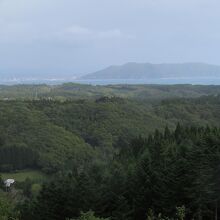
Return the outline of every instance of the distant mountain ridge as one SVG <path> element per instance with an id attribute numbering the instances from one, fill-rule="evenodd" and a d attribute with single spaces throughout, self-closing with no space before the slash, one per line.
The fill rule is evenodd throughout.
<path id="1" fill-rule="evenodd" d="M 140 63 L 127 63 L 120 66 L 111 66 L 107 68 L 81 77 L 80 79 L 85 80 L 98 80 L 121 79 L 149 79 L 170 78 L 196 78 L 200 77 L 209 78 L 220 78 L 220 66 L 202 63 L 193 63 L 171 64 L 162 64 Z"/>

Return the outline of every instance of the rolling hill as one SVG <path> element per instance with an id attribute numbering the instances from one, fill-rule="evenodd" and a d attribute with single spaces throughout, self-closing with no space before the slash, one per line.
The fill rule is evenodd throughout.
<path id="1" fill-rule="evenodd" d="M 10 86 L 0 85 L 0 100 L 13 100 L 17 99 L 22 100 L 42 99 L 65 100 L 69 99 L 73 100 L 80 99 L 96 99 L 104 96 L 111 97 L 115 96 L 123 98 L 131 98 L 149 100 L 159 100 L 167 98 L 195 98 L 208 95 L 216 95 L 220 94 L 220 86 L 202 85 L 192 85 L 188 84 L 184 85 L 115 85 L 99 86 L 87 85 L 72 83 L 67 83 L 59 85 L 47 85 L 43 84 L 39 85 L 18 85 Z"/>

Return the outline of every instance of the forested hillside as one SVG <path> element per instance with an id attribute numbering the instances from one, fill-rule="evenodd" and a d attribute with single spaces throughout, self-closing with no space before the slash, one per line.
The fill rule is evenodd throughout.
<path id="1" fill-rule="evenodd" d="M 184 125 L 213 125 L 217 126 L 219 122 L 218 114 L 220 106 L 220 97 L 207 98 L 205 97 L 199 99 L 171 100 L 163 101 L 160 103 L 152 104 L 145 102 L 135 101 L 118 98 L 104 98 L 93 101 L 88 100 L 80 101 L 68 101 L 64 102 L 43 100 L 41 101 L 2 101 L 0 108 L 1 151 L 4 156 L 1 160 L 1 169 L 18 169 L 25 168 L 25 166 L 38 167 L 50 170 L 58 170 L 57 166 L 65 165 L 61 159 L 71 155 L 68 152 L 77 153 L 81 152 L 84 157 L 88 153 L 95 147 L 111 153 L 121 144 L 128 144 L 131 139 L 141 135 L 145 136 L 151 133 L 158 128 L 163 129 L 167 126 L 173 129 L 179 121 Z M 19 157 L 18 166 L 13 154 L 19 155 L 18 151 L 23 153 Z M 25 159 L 27 154 L 34 158 L 29 161 Z M 26 164 L 22 165 L 22 159 Z M 12 165 L 10 161 L 14 161 Z"/>
<path id="2" fill-rule="evenodd" d="M 18 85 L 10 86 L 0 85 L 0 99 L 6 100 L 15 99 L 25 100 L 27 99 L 34 100 L 32 99 L 38 100 L 43 98 L 46 99 L 64 100 L 69 99 L 73 100 L 80 99 L 95 99 L 100 98 L 104 96 L 115 96 L 123 98 L 130 98 L 146 100 L 160 100 L 170 98 L 195 98 L 200 97 L 206 95 L 216 95 L 220 93 L 220 86 L 196 85 L 110 85 L 104 86 L 96 85 L 98 86 L 91 85 L 71 83 L 68 83 L 60 85 Z"/>
<path id="3" fill-rule="evenodd" d="M 134 219 L 138 220 L 153 219 L 212 219 L 219 214 L 219 169 L 220 151 L 219 144 L 220 132 L 219 128 L 201 127 L 188 127 L 184 128 L 178 125 L 173 133 L 167 127 L 162 134 L 156 130 L 154 134 L 144 138 L 140 137 L 133 140 L 127 148 L 123 148 L 115 155 L 113 159 L 108 161 L 108 167 L 95 165 L 90 167 L 90 169 L 77 172 L 64 172 L 61 176 L 57 176 L 51 183 L 44 185 L 36 201 L 30 204 L 30 201 L 26 201 L 23 205 L 21 211 L 21 219 L 31 219 L 64 220 L 70 218 L 77 218 L 82 211 L 86 212 L 92 209 L 97 215 L 106 218 L 110 216 L 111 219 L 124 220 Z M 83 219 L 93 219 L 89 213 L 82 215 L 88 217 Z"/>
<path id="4" fill-rule="evenodd" d="M 141 98 L 137 95 L 135 99 L 128 95 L 111 96 L 92 95 L 82 99 L 80 92 L 76 93 L 78 98 L 73 95 L 68 98 L 63 94 L 61 99 L 55 98 L 33 98 L 15 98 L 0 101 L 0 170 L 3 176 L 11 176 L 19 177 L 15 185 L 7 192 L 0 179 L 0 213 L 7 219 L 11 217 L 21 220 L 52 220 L 81 219 L 110 218 L 114 220 L 130 220 L 161 219 L 166 217 L 172 219 L 213 219 L 219 212 L 220 205 L 218 195 L 220 190 L 218 174 L 219 170 L 220 110 L 220 97 L 218 93 L 218 87 L 202 87 L 184 86 L 191 88 L 190 92 L 194 91 L 196 95 L 188 98 L 189 91 L 185 92 L 185 98 L 171 97 L 164 99 L 161 95 Z M 138 91 L 142 88 L 170 91 L 176 90 L 182 91 L 183 87 L 152 87 L 139 86 Z M 74 85 L 70 84 L 69 94 L 72 94 Z M 30 173 L 29 177 L 25 179 L 25 175 Z M 32 179 L 31 175 L 37 176 Z"/>
<path id="5" fill-rule="evenodd" d="M 181 99 L 165 100 L 158 103 L 150 103 L 146 101 L 129 100 L 120 98 L 108 98 L 106 97 L 94 100 L 88 100 L 68 101 L 62 102 L 49 100 L 27 101 L 1 101 L 0 106 L 0 139 L 1 143 L 0 152 L 0 170 L 5 171 L 26 168 L 37 168 L 42 169 L 46 172 L 55 172 L 61 168 L 63 168 L 71 161 L 77 164 L 78 159 L 82 163 L 88 156 L 90 159 L 96 150 L 109 157 L 120 147 L 127 146 L 132 139 L 141 135 L 145 137 L 150 134 L 156 129 L 163 130 L 167 125 L 172 131 L 178 122 L 185 126 L 204 126 L 208 125 L 213 126 L 218 126 L 220 122 L 219 114 L 220 110 L 220 96 L 216 97 L 203 97 L 196 99 Z"/>

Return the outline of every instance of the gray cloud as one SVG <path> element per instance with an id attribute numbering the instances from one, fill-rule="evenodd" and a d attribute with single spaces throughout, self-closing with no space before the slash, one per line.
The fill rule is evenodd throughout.
<path id="1" fill-rule="evenodd" d="M 172 0 L 114 0 L 108 1 L 96 0 L 5 0 L 0 0 L 0 77 L 2 72 L 20 74 L 24 73 L 28 74 L 37 73 L 42 74 L 51 73 L 71 75 L 90 72 L 112 64 L 119 64 L 130 61 L 159 63 L 164 62 L 174 62 L 197 61 L 220 64 L 219 57 L 220 46 L 219 42 L 220 38 L 219 23 L 220 16 L 219 12 L 220 2 L 216 0 L 186 0 L 182 1 Z"/>

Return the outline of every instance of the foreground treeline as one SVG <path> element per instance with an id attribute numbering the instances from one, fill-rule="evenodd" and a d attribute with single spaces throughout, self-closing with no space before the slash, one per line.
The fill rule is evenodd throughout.
<path id="1" fill-rule="evenodd" d="M 85 213 L 92 209 L 96 216 L 102 218 L 109 218 L 113 220 L 130 220 L 163 219 L 209 219 L 219 219 L 220 211 L 220 129 L 207 127 L 183 127 L 178 124 L 174 131 L 170 131 L 167 127 L 163 133 L 157 130 L 147 138 L 138 137 L 125 146 L 119 146 L 119 151 L 115 155 L 113 159 L 107 163 L 96 162 L 88 168 L 74 169 L 70 169 L 59 173 L 49 182 L 44 184 L 38 197 L 34 200 L 31 196 L 19 205 L 20 219 L 25 220 L 56 220 L 77 219 L 83 211 Z"/>

